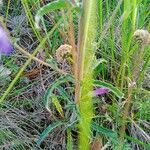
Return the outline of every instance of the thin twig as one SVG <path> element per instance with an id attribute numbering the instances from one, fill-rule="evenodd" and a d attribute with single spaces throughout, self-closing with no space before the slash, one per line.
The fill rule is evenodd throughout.
<path id="1" fill-rule="evenodd" d="M 16 43 L 13 45 L 21 52 L 27 56 L 38 62 L 40 63 L 38 64 L 41 64 L 47 67 L 49 67 L 53 69 L 59 73 L 62 74 L 66 74 L 66 72 L 64 72 L 64 71 L 49 64 L 41 60 L 34 56 L 33 56 L 28 52 L 22 48 Z"/>

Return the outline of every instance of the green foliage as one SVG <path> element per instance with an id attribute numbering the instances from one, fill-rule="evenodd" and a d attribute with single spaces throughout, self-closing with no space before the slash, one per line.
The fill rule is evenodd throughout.
<path id="1" fill-rule="evenodd" d="M 64 117 L 64 113 L 61 105 L 57 97 L 58 96 L 52 96 L 52 102 L 61 116 L 63 119 Z"/>
<path id="2" fill-rule="evenodd" d="M 65 96 L 63 97 L 66 97 L 67 93 L 59 86 L 67 82 L 74 82 L 74 79 L 69 75 L 65 75 L 67 76 L 62 76 L 56 80 L 55 79 L 55 83 L 54 81 L 53 84 L 49 86 L 49 87 L 45 93 L 44 100 L 45 107 L 49 110 L 49 104 L 50 104 L 52 99 L 50 98 L 54 96 L 54 94 L 53 93 L 55 89 L 59 88 L 60 91 L 61 89 L 61 94 Z"/>
<path id="3" fill-rule="evenodd" d="M 105 65 L 103 65 L 107 63 L 107 61 L 106 60 L 101 58 L 101 59 L 96 60 L 94 63 L 94 68 L 93 66 L 94 72 L 94 76 L 95 78 L 102 72 L 103 68 Z"/>
<path id="4" fill-rule="evenodd" d="M 51 124 L 46 128 L 44 130 L 40 135 L 37 141 L 36 140 L 37 145 L 40 145 L 42 142 L 49 134 L 51 132 L 56 128 L 64 124 L 63 122 L 55 122 Z"/>
<path id="5" fill-rule="evenodd" d="M 118 141 L 118 137 L 117 133 L 111 130 L 101 126 L 94 122 L 92 122 L 92 129 L 96 131 L 101 134 L 102 134 L 116 141 L 117 142 Z"/>
<path id="6" fill-rule="evenodd" d="M 12 89 L 15 84 L 18 80 L 22 73 L 30 63 L 31 62 L 33 58 L 31 57 L 33 57 L 39 52 L 41 48 L 45 43 L 47 40 L 47 38 L 48 36 L 52 35 L 52 34 L 58 26 L 60 24 L 61 20 L 49 31 L 49 32 L 47 37 L 46 37 L 42 39 L 42 40 L 38 46 L 34 51 L 33 53 L 24 64 L 15 77 L 12 81 L 7 89 L 3 95 L 0 99 L 0 104 L 3 102 L 8 94 Z M 14 44 L 16 48 L 18 46 L 15 42 Z"/>
<path id="7" fill-rule="evenodd" d="M 31 12 L 28 4 L 30 2 L 26 0 L 21 0 L 23 6 L 27 17 L 31 26 L 34 33 L 40 42 L 42 38 L 38 30 L 37 31 L 34 24 L 34 20 Z"/>
<path id="8" fill-rule="evenodd" d="M 150 102 L 150 98 L 145 98 L 147 99 L 144 99 L 139 102 L 137 102 L 137 106 L 139 110 L 136 114 L 135 113 L 136 118 L 140 118 L 142 120 L 149 120 L 150 118 L 150 114 L 149 116 L 150 112 L 150 108 L 149 110 Z"/>
<path id="9" fill-rule="evenodd" d="M 69 2 L 70 1 L 64 0 L 59 0 L 51 2 L 39 9 L 35 17 L 36 27 L 39 28 L 39 23 L 42 16 L 52 11 L 60 9 L 70 9 L 71 5 Z"/>
<path id="10" fill-rule="evenodd" d="M 27 3 L 31 5 L 36 4 L 37 4 L 39 0 L 27 0 Z"/>
<path id="11" fill-rule="evenodd" d="M 42 49 L 46 54 L 45 60 L 51 65 L 53 70 L 43 67 L 41 79 L 29 80 L 29 84 L 24 84 L 24 78 L 21 77 L 28 65 L 30 67 L 26 70 L 36 67 L 37 63 L 31 63 L 32 57 L 24 63 L 25 55 L 18 55 L 18 45 L 14 44 L 16 50 L 14 55 L 8 58 L 3 57 L 3 64 L 11 70 L 12 74 L 8 78 L 0 78 L 0 101 L 2 113 L 2 118 L 6 115 L 12 125 L 19 126 L 19 130 L 22 134 L 27 133 L 21 138 L 18 133 L 18 128 L 9 128 L 6 124 L 0 131 L 0 149 L 38 149 L 42 142 L 46 145 L 49 145 L 43 142 L 46 138 L 51 138 L 53 132 L 57 127 L 66 126 L 59 130 L 65 130 L 67 134 L 66 146 L 68 150 L 74 149 L 74 144 L 78 143 L 79 149 L 88 150 L 93 137 L 93 131 L 100 135 L 103 140 L 104 147 L 108 145 L 108 149 L 119 150 L 121 144 L 123 150 L 131 149 L 134 144 L 139 149 L 150 149 L 150 145 L 146 143 L 145 137 L 141 136 L 137 133 L 130 132 L 131 128 L 132 120 L 140 126 L 147 136 L 149 134 L 148 128 L 138 122 L 148 122 L 150 113 L 149 109 L 150 101 L 148 88 L 142 85 L 146 75 L 146 71 L 150 64 L 150 50 L 149 46 L 144 47 L 143 54 L 139 53 L 141 49 L 141 45 L 137 43 L 133 36 L 136 29 L 150 29 L 150 22 L 149 0 L 121 0 L 117 1 L 103 0 L 83 0 L 83 3 L 79 9 L 80 2 L 75 2 L 68 0 L 43 1 L 39 0 L 17 0 L 13 3 L 9 0 L 4 2 L 1 14 L 3 14 L 5 22 L 12 31 L 13 29 L 10 18 L 16 17 L 22 13 L 23 8 L 27 18 L 27 25 L 33 40 L 38 46 L 33 53 L 34 57 Z M 59 69 L 60 64 L 55 61 L 55 53 L 57 48 L 62 44 L 69 44 L 70 26 L 68 25 L 70 21 L 69 16 L 73 17 L 73 25 L 75 29 L 75 44 L 77 45 L 77 69 L 78 75 L 77 79 L 70 74 L 64 75 Z M 59 122 L 55 117 L 55 122 L 50 118 L 51 123 L 44 129 L 42 125 L 36 123 L 32 115 L 37 113 L 37 110 L 43 111 L 42 105 L 39 105 L 36 99 L 43 100 L 43 88 L 41 91 L 41 97 L 28 95 L 27 90 L 32 91 L 34 86 L 42 82 L 46 91 L 44 97 L 44 105 L 50 112 L 53 105 L 55 107 L 51 113 L 55 113 L 55 109 L 64 120 Z M 29 120 L 37 124 L 32 127 L 37 131 L 35 135 L 43 130 L 36 142 L 33 141 L 34 135 L 30 137 L 28 128 L 23 125 L 24 123 L 28 124 L 27 120 L 16 120 L 17 118 L 12 118 L 14 108 L 22 111 L 22 113 L 29 115 Z M 131 101 L 126 118 L 121 119 L 129 96 L 129 86 L 134 74 L 134 68 L 141 68 L 137 75 L 138 79 L 134 87 L 131 92 Z M 88 94 L 93 91 L 93 87 L 106 87 L 111 93 L 96 98 L 98 102 L 95 102 L 95 98 Z M 122 132 L 124 137 L 122 141 L 119 138 L 120 134 L 118 130 L 123 121 L 126 131 Z M 39 26 L 40 19 L 42 22 L 42 30 L 37 30 L 35 25 Z M 33 112 L 28 111 L 23 108 L 32 108 Z M 22 96 L 26 97 L 22 101 L 18 100 Z M 77 91 L 74 90 L 74 85 L 78 85 Z M 73 138 L 79 135 L 78 142 Z M 73 135 L 72 129 L 79 133 Z M 39 114 L 38 119 L 43 118 L 42 114 Z M 54 74 L 50 80 L 48 79 L 51 74 Z M 9 98 L 7 102 L 5 100 L 9 94 Z M 15 107 L 8 110 L 11 105 Z M 93 116 L 95 111 L 98 116 Z M 140 57 L 141 63 L 137 63 Z M 46 59 L 51 57 L 50 62 Z M 0 116 L 1 125 L 3 121 Z M 23 39 L 24 35 L 18 38 Z M 34 49 L 33 46 L 29 52 Z M 70 69 L 73 66 L 69 64 Z M 73 96 L 77 94 L 77 98 Z M 50 32 L 47 31 L 52 28 Z"/>
<path id="12" fill-rule="evenodd" d="M 143 142 L 138 140 L 138 139 L 125 135 L 126 138 L 130 141 L 136 143 L 143 146 L 141 147 L 143 148 L 150 149 L 150 144 L 147 144 Z"/>
<path id="13" fill-rule="evenodd" d="M 71 130 L 69 129 L 67 129 L 67 150 L 73 150 L 73 141 L 71 133 Z"/>

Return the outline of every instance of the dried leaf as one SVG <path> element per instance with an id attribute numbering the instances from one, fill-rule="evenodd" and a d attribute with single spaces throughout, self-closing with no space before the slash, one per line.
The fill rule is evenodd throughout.
<path id="1" fill-rule="evenodd" d="M 102 141 L 103 140 L 99 137 L 95 138 L 97 139 L 94 139 L 91 145 L 91 150 L 101 150 L 103 146 Z"/>

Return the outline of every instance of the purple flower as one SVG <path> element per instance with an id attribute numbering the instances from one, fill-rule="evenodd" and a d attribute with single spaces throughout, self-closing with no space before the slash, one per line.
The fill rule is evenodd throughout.
<path id="1" fill-rule="evenodd" d="M 13 47 L 11 43 L 8 35 L 1 25 L 0 26 L 0 56 L 1 54 L 10 55 L 12 53 L 13 49 Z"/>
<path id="2" fill-rule="evenodd" d="M 94 96 L 102 95 L 105 94 L 106 94 L 110 91 L 106 88 L 97 88 L 92 92 L 94 92 Z"/>

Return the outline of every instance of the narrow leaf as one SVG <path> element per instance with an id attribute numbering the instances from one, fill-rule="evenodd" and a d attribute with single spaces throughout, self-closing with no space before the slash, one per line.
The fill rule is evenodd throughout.
<path id="1" fill-rule="evenodd" d="M 94 122 L 92 122 L 92 126 L 91 124 L 93 130 L 97 131 L 97 132 L 102 134 L 106 136 L 117 140 L 118 137 L 116 132 L 113 131 L 109 129 L 103 127 L 99 125 Z"/>
<path id="2" fill-rule="evenodd" d="M 96 60 L 96 61 L 94 65 L 94 69 L 96 69 L 99 65 L 103 63 L 107 63 L 108 62 L 104 59 L 100 59 Z"/>
<path id="3" fill-rule="evenodd" d="M 37 145 L 40 145 L 42 142 L 48 135 L 51 131 L 59 126 L 63 125 L 65 123 L 61 122 L 56 122 L 54 123 L 49 125 L 40 135 L 37 141 L 36 140 Z"/>
<path id="4" fill-rule="evenodd" d="M 67 131 L 67 150 L 73 150 L 73 145 L 72 141 L 71 130 L 69 128 Z"/>
<path id="5" fill-rule="evenodd" d="M 143 146 L 145 148 L 150 149 L 150 144 L 145 143 L 137 139 L 127 135 L 124 136 L 128 139 L 128 140 Z"/>
<path id="6" fill-rule="evenodd" d="M 64 113 L 61 105 L 57 97 L 58 96 L 53 95 L 55 96 L 52 96 L 52 102 L 55 106 L 57 110 L 63 119 L 64 117 Z"/>
<path id="7" fill-rule="evenodd" d="M 72 98 L 69 94 L 68 91 L 65 90 L 62 86 L 58 86 L 57 89 L 59 92 L 60 94 L 61 92 L 61 98 L 69 103 L 70 103 Z"/>
<path id="8" fill-rule="evenodd" d="M 50 12 L 55 10 L 69 8 L 69 5 L 71 8 L 71 4 L 66 0 L 59 0 L 51 2 L 39 9 L 35 17 L 35 19 L 36 27 L 39 28 L 39 23 L 42 16 Z"/>

